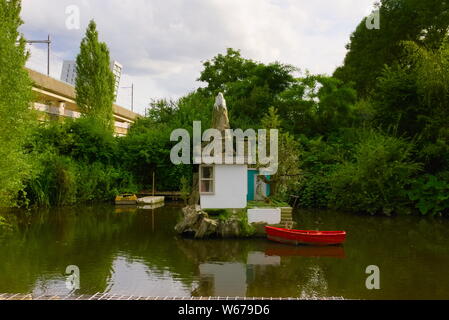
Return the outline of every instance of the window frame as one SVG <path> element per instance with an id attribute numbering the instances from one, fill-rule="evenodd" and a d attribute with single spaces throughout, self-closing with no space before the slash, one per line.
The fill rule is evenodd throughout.
<path id="1" fill-rule="evenodd" d="M 215 166 L 211 165 L 200 165 L 199 184 L 199 190 L 201 195 L 215 195 Z M 205 181 L 210 181 L 211 183 L 211 185 L 212 191 L 208 192 L 203 192 L 202 189 L 202 182 Z M 203 178 L 203 169 L 205 168 L 210 168 L 211 170 L 211 178 Z"/>

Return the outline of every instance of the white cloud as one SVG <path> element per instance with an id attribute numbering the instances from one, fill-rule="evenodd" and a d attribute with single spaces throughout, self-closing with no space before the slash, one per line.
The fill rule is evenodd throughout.
<path id="1" fill-rule="evenodd" d="M 27 38 L 41 38 L 50 33 L 53 39 L 53 68 L 60 68 L 61 60 L 75 58 L 86 24 L 92 17 L 96 20 L 101 38 L 110 48 L 112 57 L 124 65 L 123 87 L 135 83 L 137 110 L 143 112 L 151 98 L 170 97 L 175 99 L 200 86 L 196 81 L 201 70 L 201 62 L 212 57 L 230 47 L 242 50 L 242 54 L 246 57 L 265 62 L 279 61 L 295 65 L 303 70 L 307 69 L 314 73 L 332 73 L 336 66 L 340 65 L 346 52 L 345 47 L 350 35 L 362 18 L 372 8 L 373 0 L 190 0 L 47 0 L 23 0 L 23 19 L 25 23 L 22 29 Z M 65 7 L 75 4 L 79 6 L 81 15 L 81 30 L 68 30 L 65 26 Z M 126 106 L 130 104 L 128 90 L 122 90 L 118 102 Z M 46 60 L 39 56 L 45 48 L 33 50 L 34 65 Z"/>

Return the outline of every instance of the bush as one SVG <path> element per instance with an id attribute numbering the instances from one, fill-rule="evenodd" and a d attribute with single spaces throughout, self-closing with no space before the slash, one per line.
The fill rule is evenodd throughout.
<path id="1" fill-rule="evenodd" d="M 433 216 L 438 215 L 447 214 L 449 210 L 449 183 L 447 182 L 449 173 L 445 172 L 446 177 L 438 177 L 431 175 L 425 175 L 414 182 L 411 190 L 407 193 L 410 199 L 422 215 L 426 215 L 429 214 Z"/>
<path id="2" fill-rule="evenodd" d="M 36 131 L 31 142 L 32 148 L 35 152 L 45 152 L 50 149 L 60 155 L 70 157 L 78 161 L 93 163 L 94 162 L 100 162 L 108 164 L 113 164 L 117 162 L 117 142 L 110 132 L 101 127 L 94 119 L 88 118 L 75 119 L 77 120 L 67 119 L 63 123 L 57 122 L 50 122 L 42 124 Z"/>
<path id="3" fill-rule="evenodd" d="M 27 182 L 27 186 L 25 189 L 25 195 L 27 199 L 26 203 L 34 205 L 47 207 L 55 205 L 57 206 L 71 204 L 75 201 L 76 195 L 76 164 L 69 158 L 51 154 L 49 152 L 44 159 L 41 159 L 41 164 L 42 170 L 36 177 Z"/>
<path id="4" fill-rule="evenodd" d="M 43 169 L 35 178 L 28 181 L 24 196 L 27 200 L 22 202 L 27 204 L 46 207 L 53 206 L 61 206 L 94 201 L 112 201 L 119 193 L 137 193 L 137 188 L 130 173 L 120 168 L 117 168 L 97 162 L 92 164 L 81 162 L 77 162 L 68 157 L 56 155 L 47 155 L 41 164 Z"/>
<path id="5" fill-rule="evenodd" d="M 301 137 L 301 148 L 300 153 L 301 157 L 300 161 L 301 169 L 304 173 L 296 193 L 299 198 L 299 206 L 307 208 L 327 208 L 329 195 L 331 191 L 330 182 L 328 177 L 335 169 L 335 167 L 345 161 L 353 159 L 354 151 L 354 146 L 360 138 L 353 130 L 343 131 L 341 130 L 336 137 L 330 137 L 328 141 L 324 141 L 322 138 L 308 139 L 304 136 Z"/>
<path id="6" fill-rule="evenodd" d="M 358 212 L 367 212 L 374 215 L 380 213 L 387 214 L 407 212 L 411 204 L 405 190 L 409 186 L 411 179 L 420 169 L 421 165 L 410 160 L 412 152 L 413 145 L 403 139 L 386 136 L 371 130 L 356 147 L 355 161 L 345 161 L 337 166 L 329 177 L 331 192 L 329 196 L 330 202 L 334 208 Z"/>

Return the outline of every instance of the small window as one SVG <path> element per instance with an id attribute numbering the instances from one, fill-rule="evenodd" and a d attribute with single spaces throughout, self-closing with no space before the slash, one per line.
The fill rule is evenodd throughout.
<path id="1" fill-rule="evenodd" d="M 200 193 L 203 194 L 214 194 L 215 190 L 214 167 L 212 166 L 201 166 L 200 169 Z"/>

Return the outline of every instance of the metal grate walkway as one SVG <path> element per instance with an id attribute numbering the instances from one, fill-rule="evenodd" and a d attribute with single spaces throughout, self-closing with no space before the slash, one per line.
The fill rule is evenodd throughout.
<path id="1" fill-rule="evenodd" d="M 344 300 L 344 297 L 315 297 L 303 299 L 304 298 L 272 298 L 262 297 L 258 298 L 252 297 L 149 297 L 141 296 L 123 295 L 104 293 L 97 293 L 93 295 L 44 295 L 20 294 L 0 294 L 0 300 L 95 300 L 99 301 L 110 300 L 147 300 L 154 301 L 158 300 L 161 301 L 165 300 L 178 301 L 205 301 L 209 300 L 232 301 L 252 301 L 256 300 L 269 301 L 279 300 L 284 301 L 319 300 Z"/>

